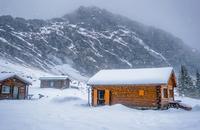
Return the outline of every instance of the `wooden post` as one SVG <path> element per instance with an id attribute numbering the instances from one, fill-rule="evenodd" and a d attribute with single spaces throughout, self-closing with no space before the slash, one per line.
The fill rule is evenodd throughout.
<path id="1" fill-rule="evenodd" d="M 26 85 L 26 99 L 28 99 L 28 92 L 29 94 L 28 90 L 29 92 L 29 87 L 30 86 Z"/>
<path id="2" fill-rule="evenodd" d="M 91 87 L 89 87 L 88 90 L 88 104 L 90 107 L 91 103 L 90 105 L 90 101 L 91 91 L 90 93 Z"/>
<path id="3" fill-rule="evenodd" d="M 95 88 L 93 91 L 93 106 L 97 106 L 97 90 Z"/>
<path id="4" fill-rule="evenodd" d="M 105 90 L 105 105 L 110 105 L 110 91 L 109 90 Z"/>
<path id="5" fill-rule="evenodd" d="M 161 97 L 162 99 L 161 90 L 161 86 L 156 86 L 156 90 L 157 100 L 157 108 L 160 109 L 161 107 Z"/>

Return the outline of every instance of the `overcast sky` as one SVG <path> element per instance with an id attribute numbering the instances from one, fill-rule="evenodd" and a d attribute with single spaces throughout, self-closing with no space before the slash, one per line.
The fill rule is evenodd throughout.
<path id="1" fill-rule="evenodd" d="M 123 15 L 128 17 L 134 20 L 163 29 L 179 37 L 187 44 L 200 49 L 200 0 L 0 0 L 0 15 L 11 15 L 17 17 L 30 18 L 34 18 L 49 19 L 55 17 L 59 17 L 67 13 L 71 12 L 77 8 L 81 5 L 90 6 L 92 5 L 104 8 L 115 13 Z"/>

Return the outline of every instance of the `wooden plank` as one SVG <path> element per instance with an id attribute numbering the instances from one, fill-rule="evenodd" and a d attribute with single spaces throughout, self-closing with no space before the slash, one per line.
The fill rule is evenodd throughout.
<path id="1" fill-rule="evenodd" d="M 128 85 L 130 86 L 94 86 L 93 89 L 100 90 L 105 90 L 105 104 L 108 105 L 118 104 L 119 103 L 125 105 L 132 105 L 141 107 L 145 106 L 144 107 L 148 106 L 157 107 L 157 103 L 161 101 L 158 101 L 157 92 L 157 86 L 134 86 Z M 144 95 L 142 96 L 139 95 L 139 90 L 144 90 Z M 94 98 L 93 96 L 93 103 L 94 105 L 97 98 L 97 95 L 95 100 L 95 95 L 93 91 Z M 112 92 L 112 96 L 108 94 L 110 94 L 110 92 Z"/>
<path id="2" fill-rule="evenodd" d="M 93 91 L 93 106 L 97 106 L 97 90 L 95 88 Z"/>
<path id="3" fill-rule="evenodd" d="M 105 92 L 105 105 L 110 105 L 110 91 L 106 89 Z"/>

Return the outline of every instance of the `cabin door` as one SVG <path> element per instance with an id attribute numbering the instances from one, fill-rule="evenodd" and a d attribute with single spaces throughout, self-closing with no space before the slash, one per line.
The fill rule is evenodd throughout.
<path id="1" fill-rule="evenodd" d="M 105 105 L 105 90 L 98 90 L 97 93 L 97 104 L 100 105 Z"/>
<path id="2" fill-rule="evenodd" d="M 97 99 L 97 104 L 100 105 L 110 105 L 110 91 L 108 90 L 99 90 L 96 92 L 98 92 L 97 97 L 98 101 Z"/>
<path id="3" fill-rule="evenodd" d="M 13 91 L 13 97 L 14 99 L 18 99 L 18 91 L 19 93 L 18 87 L 14 86 Z"/>

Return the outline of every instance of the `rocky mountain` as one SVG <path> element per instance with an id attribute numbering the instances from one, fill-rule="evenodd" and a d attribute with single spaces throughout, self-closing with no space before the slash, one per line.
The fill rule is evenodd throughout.
<path id="1" fill-rule="evenodd" d="M 198 68 L 200 68 L 200 53 L 185 45 L 182 40 L 162 30 L 153 27 L 147 26 L 119 15 L 113 14 L 105 10 L 94 7 L 81 7 L 75 11 L 60 18 L 56 18 L 48 20 L 42 20 L 36 19 L 28 20 L 21 18 L 14 18 L 11 16 L 0 16 L 0 57 L 7 60 L 27 66 L 35 67 L 47 71 L 52 71 L 58 66 L 69 65 L 83 74 L 89 76 L 101 69 L 110 68 L 130 68 L 149 67 L 170 66 L 174 66 L 177 70 L 181 64 L 187 65 L 189 69 L 194 71 Z M 64 73 L 61 70 L 60 73 Z"/>

